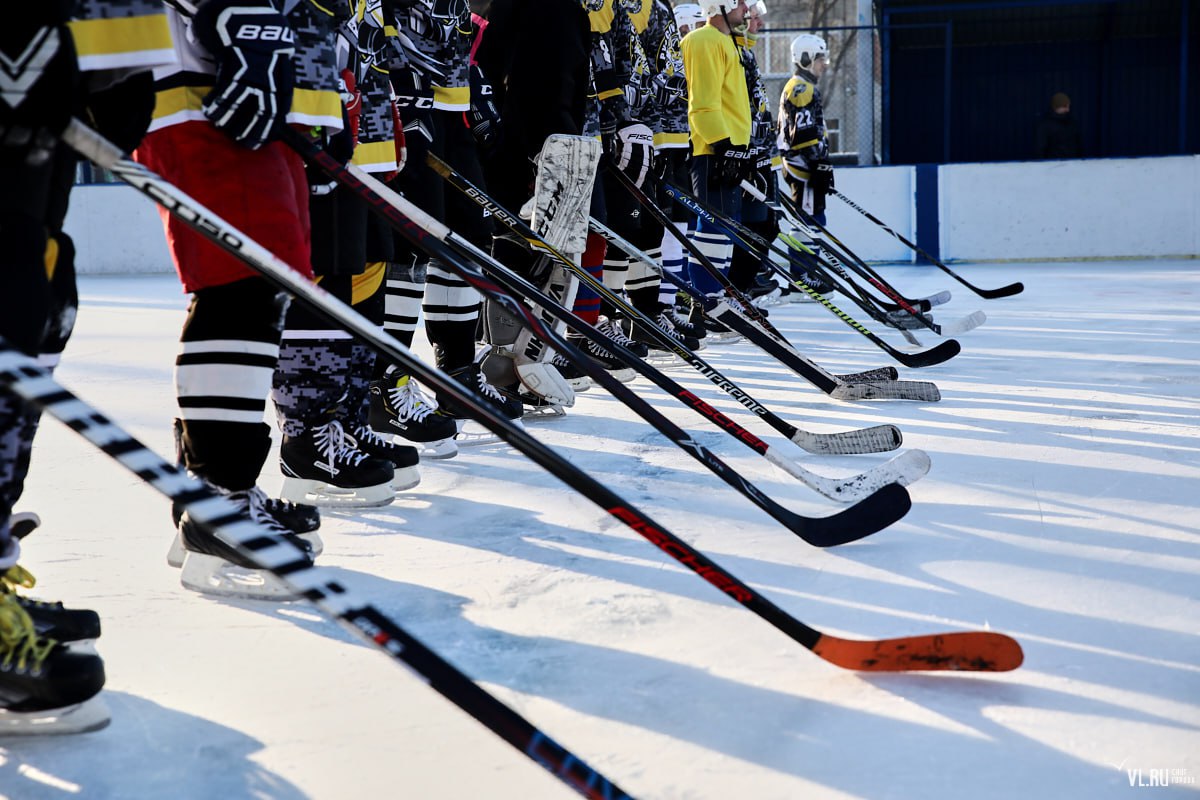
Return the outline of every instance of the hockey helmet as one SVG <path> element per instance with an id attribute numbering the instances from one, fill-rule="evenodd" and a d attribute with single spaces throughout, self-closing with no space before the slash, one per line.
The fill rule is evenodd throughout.
<path id="1" fill-rule="evenodd" d="M 674 11 L 676 26 L 681 29 L 686 27 L 690 30 L 700 23 L 706 22 L 706 18 L 703 11 L 699 5 L 695 3 L 684 3 L 679 5 L 675 6 Z"/>
<path id="2" fill-rule="evenodd" d="M 825 40 L 821 37 L 814 34 L 805 33 L 798 36 L 791 42 L 791 52 L 793 62 L 803 68 L 810 68 L 817 58 L 828 58 L 828 50 Z"/>

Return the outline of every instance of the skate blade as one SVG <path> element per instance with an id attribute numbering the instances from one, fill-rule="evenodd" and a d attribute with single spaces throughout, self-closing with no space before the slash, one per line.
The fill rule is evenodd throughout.
<path id="1" fill-rule="evenodd" d="M 330 508 L 371 508 L 390 504 L 394 499 L 394 493 L 389 482 L 374 486 L 349 488 L 340 487 L 318 480 L 288 477 L 284 479 L 280 495 L 284 499 L 294 502 Z"/>
<path id="2" fill-rule="evenodd" d="M 585 392 L 594 385 L 590 377 L 584 375 L 583 377 L 570 379 L 567 382 L 571 389 L 577 393 Z"/>
<path id="3" fill-rule="evenodd" d="M 742 339 L 741 334 L 735 331 L 721 332 L 723 333 L 709 332 L 704 340 L 710 344 L 723 344 L 736 343 Z"/>
<path id="4" fill-rule="evenodd" d="M 648 364 L 655 367 L 660 370 L 689 366 L 687 362 L 683 360 L 673 353 L 665 351 L 652 351 L 644 360 Z"/>
<path id="5" fill-rule="evenodd" d="M 396 468 L 393 478 L 389 485 L 394 492 L 399 492 L 414 488 L 421 483 L 421 478 L 420 473 L 417 467 Z"/>
<path id="6" fill-rule="evenodd" d="M 609 375 L 621 383 L 628 383 L 634 380 L 637 376 L 636 371 L 632 368 L 623 368 L 619 369 L 607 369 Z"/>
<path id="7" fill-rule="evenodd" d="M 522 419 L 524 421 L 533 421 L 553 419 L 566 416 L 566 411 L 561 405 L 553 404 L 548 404 L 537 406 L 526 406 Z"/>
<path id="8" fill-rule="evenodd" d="M 107 726 L 112 719 L 107 706 L 99 695 L 82 703 L 55 709 L 49 709 L 30 712 L 14 712 L 0 709 L 0 736 L 27 736 L 76 734 L 99 730 Z"/>
<path id="9" fill-rule="evenodd" d="M 506 444 L 501 438 L 474 420 L 466 419 L 457 420 L 460 427 L 456 439 L 457 446 L 461 448 L 465 447 L 470 448 L 500 443 Z M 524 429 L 523 420 L 509 420 L 510 423 L 519 428 Z"/>
<path id="10" fill-rule="evenodd" d="M 203 594 L 244 599 L 275 601 L 287 601 L 297 599 L 295 594 L 286 588 L 270 573 L 236 565 L 226 561 L 218 556 L 192 552 L 187 552 L 183 565 L 180 580 L 184 587 Z"/>
<path id="11" fill-rule="evenodd" d="M 167 564 L 174 568 L 182 568 L 188 552 L 184 547 L 181 534 L 177 532 L 167 555 Z M 312 550 L 312 557 L 318 557 L 323 551 L 323 541 L 317 532 L 305 532 L 296 536 L 308 543 Z"/>
<path id="12" fill-rule="evenodd" d="M 419 447 L 419 455 L 421 459 L 428 459 L 441 460 L 453 458 L 458 454 L 458 446 L 454 438 L 448 438 L 429 442 L 420 443 L 403 441 L 403 444 Z"/>

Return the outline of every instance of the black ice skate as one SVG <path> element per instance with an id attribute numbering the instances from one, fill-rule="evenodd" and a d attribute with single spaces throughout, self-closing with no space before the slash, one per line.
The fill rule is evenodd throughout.
<path id="1" fill-rule="evenodd" d="M 271 573 L 264 571 L 215 536 L 209 529 L 192 518 L 186 510 L 179 523 L 179 537 L 185 552 L 181 575 L 181 584 L 187 588 L 201 593 L 232 597 L 278 601 L 295 599 L 293 593 L 281 584 Z M 250 511 L 245 518 L 298 546 L 310 564 L 314 558 L 312 546 L 303 538 L 280 525 L 267 515 Z"/>
<path id="2" fill-rule="evenodd" d="M 37 582 L 33 575 L 18 564 L 0 574 L 0 594 L 11 595 L 30 617 L 39 636 L 79 646 L 89 645 L 101 636 L 101 626 L 98 614 L 94 610 L 66 608 L 61 602 L 37 600 L 18 593 L 21 589 L 33 589 Z M 12 515 L 9 521 L 10 531 L 17 539 L 23 539 L 34 531 L 40 524 L 40 518 L 33 512 L 19 512 Z"/>
<path id="3" fill-rule="evenodd" d="M 418 468 L 420 457 L 416 448 L 411 446 L 395 444 L 387 437 L 380 434 L 367 424 L 356 427 L 353 436 L 358 449 L 375 458 L 390 462 L 394 468 L 394 474 L 391 484 L 393 491 L 402 491 L 416 487 L 421 480 Z"/>
<path id="4" fill-rule="evenodd" d="M 613 377 L 624 384 L 631 381 L 636 377 L 636 372 L 613 354 L 601 346 L 596 339 L 581 336 L 570 332 L 567 340 L 581 350 L 586 355 L 606 370 Z"/>
<path id="5" fill-rule="evenodd" d="M 420 391 L 420 387 L 408 376 L 397 377 L 390 375 L 381 380 L 373 382 L 370 387 L 369 426 L 377 432 L 397 435 L 411 442 L 423 444 L 422 456 L 439 459 L 453 457 L 458 452 L 453 440 L 457 430 L 453 417 L 438 412 L 438 405 Z"/>
<path id="6" fill-rule="evenodd" d="M 394 476 L 394 468 L 390 462 L 372 457 L 357 447 L 357 442 L 345 432 L 340 422 L 334 420 L 311 428 L 301 435 L 293 437 L 285 435 L 280 450 L 280 463 L 284 478 L 281 497 L 294 502 L 333 507 L 376 507 L 390 504 L 395 498 L 390 484 Z"/>
<path id="7" fill-rule="evenodd" d="M 503 417 L 521 427 L 520 419 L 525 413 L 524 405 L 517 395 L 502 392 L 487 380 L 479 364 L 471 364 L 446 373 L 468 389 L 474 392 L 496 414 Z M 467 410 L 447 396 L 439 400 L 441 411 L 456 418 L 458 429 L 456 440 L 460 447 L 473 447 L 500 442 L 499 437 L 469 417 Z"/>
<path id="8" fill-rule="evenodd" d="M 39 635 L 32 620 L 13 594 L 0 595 L 0 735 L 38 735 L 75 733 L 96 730 L 108 724 L 110 717 L 102 701 L 96 697 L 105 683 L 103 662 L 94 652 L 76 651 L 57 641 Z"/>
<path id="9" fill-rule="evenodd" d="M 323 543 L 316 531 L 320 526 L 319 510 L 313 505 L 293 503 L 282 499 L 268 497 L 262 489 L 256 486 L 246 490 L 230 491 L 204 480 L 207 488 L 229 500 L 255 522 L 268 522 L 288 533 L 297 535 L 307 543 L 314 557 L 320 555 L 323 550 Z M 167 555 L 167 565 L 178 568 L 183 566 L 186 554 L 181 536 L 178 532 Z M 183 507 L 175 502 L 172 511 L 176 530 L 180 530 L 180 520 L 183 514 Z"/>

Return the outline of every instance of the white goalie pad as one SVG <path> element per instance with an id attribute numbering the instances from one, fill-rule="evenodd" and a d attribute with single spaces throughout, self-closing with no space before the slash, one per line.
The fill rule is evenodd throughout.
<path id="1" fill-rule="evenodd" d="M 602 149 L 601 142 L 591 137 L 554 134 L 547 138 L 539 155 L 531 220 L 531 225 L 537 234 L 560 252 L 573 254 L 582 253 L 585 249 L 592 192 Z"/>
<path id="2" fill-rule="evenodd" d="M 555 367 L 548 363 L 543 362 L 521 363 L 517 362 L 516 371 L 522 387 L 551 404 L 567 407 L 573 406 L 575 399 L 575 393 L 567 381 Z"/>

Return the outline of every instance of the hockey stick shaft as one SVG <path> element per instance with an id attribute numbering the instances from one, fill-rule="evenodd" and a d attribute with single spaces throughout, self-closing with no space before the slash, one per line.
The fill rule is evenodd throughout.
<path id="1" fill-rule="evenodd" d="M 811 251 L 793 253 L 779 248 L 742 224 L 717 211 L 707 204 L 669 183 L 664 181 L 663 187 L 670 197 L 693 213 L 728 232 L 735 243 L 757 258 L 760 262 L 798 288 L 805 288 L 800 282 L 793 280 L 789 273 L 769 258 L 769 253 L 775 253 L 786 259 L 791 264 L 816 271 L 832 283 L 836 283 L 826 272 L 824 266 Z M 843 271 L 837 270 L 839 276 L 853 288 L 855 292 L 841 290 L 865 312 L 881 323 L 888 324 L 887 319 L 873 305 L 874 300 Z M 933 330 L 933 323 L 923 317 L 918 316 L 922 323 Z M 755 187 L 743 181 L 743 189 L 748 192 Z M 909 305 L 908 310 L 916 316 L 916 311 Z M 758 194 L 765 202 L 766 197 Z"/>
<path id="2" fill-rule="evenodd" d="M 244 560 L 273 575 L 290 592 L 305 599 L 352 634 L 416 673 L 434 690 L 586 798 L 628 798 L 628 794 L 462 673 L 347 585 L 343 575 L 312 564 L 305 552 L 294 542 L 246 518 L 233 503 L 154 453 L 54 379 L 50 372 L 0 339 L 0 384 L 69 427 L 170 500 L 182 506 L 191 518 Z"/>
<path id="3" fill-rule="evenodd" d="M 603 347 L 637 369 L 642 360 L 561 306 L 550 297 L 353 164 L 343 164 L 299 134 L 284 131 L 285 140 L 315 166 L 364 199 L 369 206 L 404 235 L 415 224 L 426 236 L 409 238 L 412 244 L 440 259 L 466 283 L 502 305 L 517 319 L 523 321 L 533 335 L 565 356 L 587 373 L 593 380 L 702 465 L 797 536 L 814 546 L 827 547 L 848 542 L 878 532 L 903 516 L 912 503 L 900 485 L 886 485 L 853 506 L 828 517 L 809 518 L 788 510 L 718 458 L 613 376 L 598 363 L 584 355 L 513 297 L 521 298 L 537 306 L 576 332 L 603 343 Z M 471 263 L 487 272 L 487 278 Z"/>
<path id="4" fill-rule="evenodd" d="M 873 399 L 898 399 L 935 401 L 941 398 L 935 384 L 927 382 L 896 381 L 889 372 L 887 377 L 863 376 L 850 376 L 849 381 L 831 373 L 802 355 L 788 343 L 776 338 L 752 323 L 737 309 L 709 298 L 703 298 L 688 284 L 665 270 L 650 256 L 592 217 L 589 223 L 592 229 L 602 235 L 612 244 L 630 256 L 638 259 L 659 272 L 664 279 L 698 301 L 705 303 L 706 313 L 720 313 L 722 322 L 743 335 L 762 350 L 830 396 L 844 400 Z"/>
<path id="5" fill-rule="evenodd" d="M 719 270 L 687 235 L 676 227 L 665 212 L 630 178 L 617 168 L 610 165 L 609 171 L 627 191 L 631 194 L 672 237 L 676 239 L 701 267 L 715 280 L 719 283 L 728 295 L 744 307 L 746 316 L 765 330 L 783 341 L 783 335 L 771 325 L 767 319 L 738 288 L 734 286 L 727 276 Z M 693 298 L 699 294 L 693 291 Z"/>
<path id="6" fill-rule="evenodd" d="M 989 299 L 1010 296 L 1022 292 L 1024 288 L 1023 283 L 1017 282 L 994 289 L 982 289 L 969 282 L 918 246 L 888 226 L 879 219 L 853 201 L 840 191 L 834 189 L 832 193 L 852 208 L 880 227 L 889 234 L 966 287 L 982 297 Z"/>
<path id="7" fill-rule="evenodd" d="M 519 217 L 507 210 L 438 157 L 431 154 L 425 157 L 432 169 L 453 186 L 534 249 L 557 261 L 600 295 L 618 307 L 665 349 L 673 353 L 749 410 L 789 439 L 802 446 L 812 438 L 811 434 L 791 425 L 748 394 L 700 356 L 677 341 L 636 308 L 632 306 L 586 270 L 582 269 L 539 236 Z M 670 387 L 660 384 L 658 378 L 647 375 L 665 391 L 684 400 L 684 405 L 689 405 L 751 449 L 766 455 L 766 442 L 761 450 L 757 439 L 714 409 L 696 407 L 697 398 L 672 381 Z M 894 440 L 897 447 L 900 443 L 900 432 L 895 430 Z"/>
<path id="8" fill-rule="evenodd" d="M 421 364 L 382 330 L 296 274 L 291 268 L 166 181 L 125 156 L 117 148 L 75 120 L 64 134 L 64 140 L 73 148 L 179 216 L 181 220 L 254 269 L 274 285 L 291 293 L 298 301 L 347 330 L 384 355 L 413 369 L 416 377 L 442 389 L 473 411 L 484 425 L 675 560 L 821 658 L 844 668 L 876 671 L 947 670 L 1002 671 L 1016 668 L 1021 662 L 1021 647 L 1009 637 L 989 632 L 957 632 L 880 640 L 848 640 L 830 636 L 796 619 L 673 534 L 621 500 L 616 494 L 489 410 L 455 382 Z M 570 757 L 558 762 L 570 766 Z"/>
<path id="9" fill-rule="evenodd" d="M 813 288 L 802 282 L 796 282 L 795 285 L 849 326 L 900 363 L 915 368 L 940 364 L 957 354 L 962 349 L 956 340 L 950 339 L 928 350 L 916 353 L 905 353 L 896 349 L 839 308 Z M 702 219 L 736 241 L 738 237 L 735 229 L 729 224 L 729 220 L 707 208 L 696 199 L 686 195 L 668 184 L 665 188 L 671 196 Z"/>

